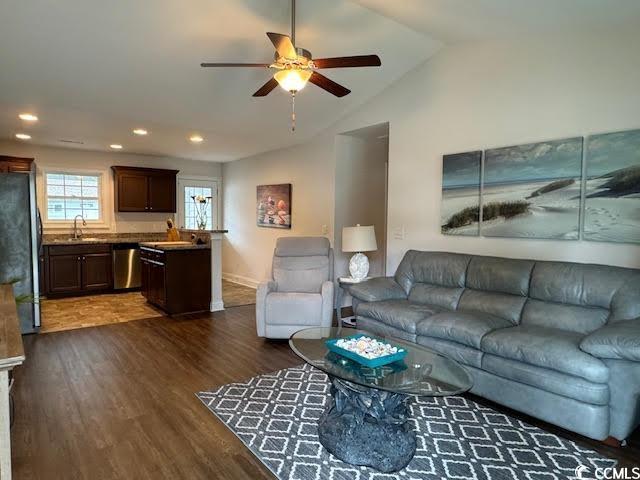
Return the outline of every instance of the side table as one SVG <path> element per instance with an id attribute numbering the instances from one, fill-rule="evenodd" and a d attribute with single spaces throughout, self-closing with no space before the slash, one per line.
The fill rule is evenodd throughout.
<path id="1" fill-rule="evenodd" d="M 342 319 L 341 314 L 342 303 L 344 296 L 345 292 L 349 293 L 352 285 L 364 282 L 370 279 L 372 277 L 367 277 L 361 280 L 357 280 L 351 277 L 341 277 L 337 279 L 339 288 L 337 292 L 336 307 L 336 314 L 338 325 L 338 327 L 341 327 L 343 323 L 347 326 L 356 327 L 356 322 L 355 317 L 353 317 Z"/>

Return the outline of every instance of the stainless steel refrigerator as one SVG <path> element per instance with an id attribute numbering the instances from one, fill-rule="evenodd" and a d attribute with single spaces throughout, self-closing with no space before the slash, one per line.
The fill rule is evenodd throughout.
<path id="1" fill-rule="evenodd" d="M 30 333 L 37 332 L 40 322 L 40 310 L 38 301 L 39 291 L 39 252 L 41 248 L 42 226 L 36 203 L 35 180 L 35 175 L 33 171 L 29 173 L 0 173 L 0 282 L 15 280 L 14 289 L 16 295 L 33 295 L 34 301 L 22 303 L 18 306 L 18 312 L 22 333 Z"/>

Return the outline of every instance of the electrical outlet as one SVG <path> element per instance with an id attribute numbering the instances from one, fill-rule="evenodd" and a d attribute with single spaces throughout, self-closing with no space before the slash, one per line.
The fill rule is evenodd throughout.
<path id="1" fill-rule="evenodd" d="M 322 230 L 322 234 L 324 235 L 328 234 L 328 225 L 324 224 L 323 223 L 321 230 Z"/>

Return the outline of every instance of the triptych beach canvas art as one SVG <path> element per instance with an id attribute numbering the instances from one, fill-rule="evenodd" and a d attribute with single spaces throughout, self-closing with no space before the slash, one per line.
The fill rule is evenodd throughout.
<path id="1" fill-rule="evenodd" d="M 484 174 L 482 174 L 483 152 L 475 151 L 443 156 L 443 172 L 441 222 L 442 233 L 450 235 L 578 240 L 580 236 L 582 216 L 583 220 L 582 238 L 586 240 L 616 242 L 640 243 L 640 130 L 626 131 L 594 135 L 587 138 L 577 137 L 492 149 L 484 151 Z M 585 177 L 583 181 L 583 156 L 586 162 Z"/>

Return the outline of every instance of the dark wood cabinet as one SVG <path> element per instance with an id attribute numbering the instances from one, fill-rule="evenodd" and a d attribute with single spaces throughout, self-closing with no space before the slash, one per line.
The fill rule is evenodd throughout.
<path id="1" fill-rule="evenodd" d="M 146 211 L 148 206 L 148 177 L 144 175 L 140 175 L 135 173 L 123 173 L 117 177 L 116 183 L 117 193 L 116 210 L 122 212 L 135 212 Z"/>
<path id="2" fill-rule="evenodd" d="M 140 253 L 142 281 L 142 293 L 146 298 L 148 302 L 162 309 L 171 315 L 202 311 L 208 311 L 210 307 L 211 290 L 210 249 L 196 249 L 162 250 L 145 247 L 141 247 Z"/>
<path id="3" fill-rule="evenodd" d="M 111 246 L 106 244 L 99 245 L 92 244 L 90 245 L 62 245 L 46 246 L 44 258 L 45 282 L 45 294 L 49 296 L 66 296 L 110 290 L 113 284 Z"/>
<path id="4" fill-rule="evenodd" d="M 115 186 L 115 209 L 119 212 L 152 212 L 171 213 L 176 212 L 176 184 L 177 170 L 169 170 L 120 166 L 113 166 Z"/>
<path id="5" fill-rule="evenodd" d="M 111 252 L 106 253 L 89 253 L 82 256 L 82 286 L 84 290 L 106 290 L 112 288 L 112 266 L 113 262 Z"/>
<path id="6" fill-rule="evenodd" d="M 49 289 L 48 294 L 62 294 L 77 293 L 82 290 L 82 264 L 80 255 L 75 253 L 67 255 L 58 255 L 50 256 L 48 264 L 48 287 Z"/>
<path id="7" fill-rule="evenodd" d="M 11 173 L 30 172 L 32 168 L 33 159 L 29 158 L 14 157 L 8 156 L 4 156 L 0 155 L 0 173 Z"/>

